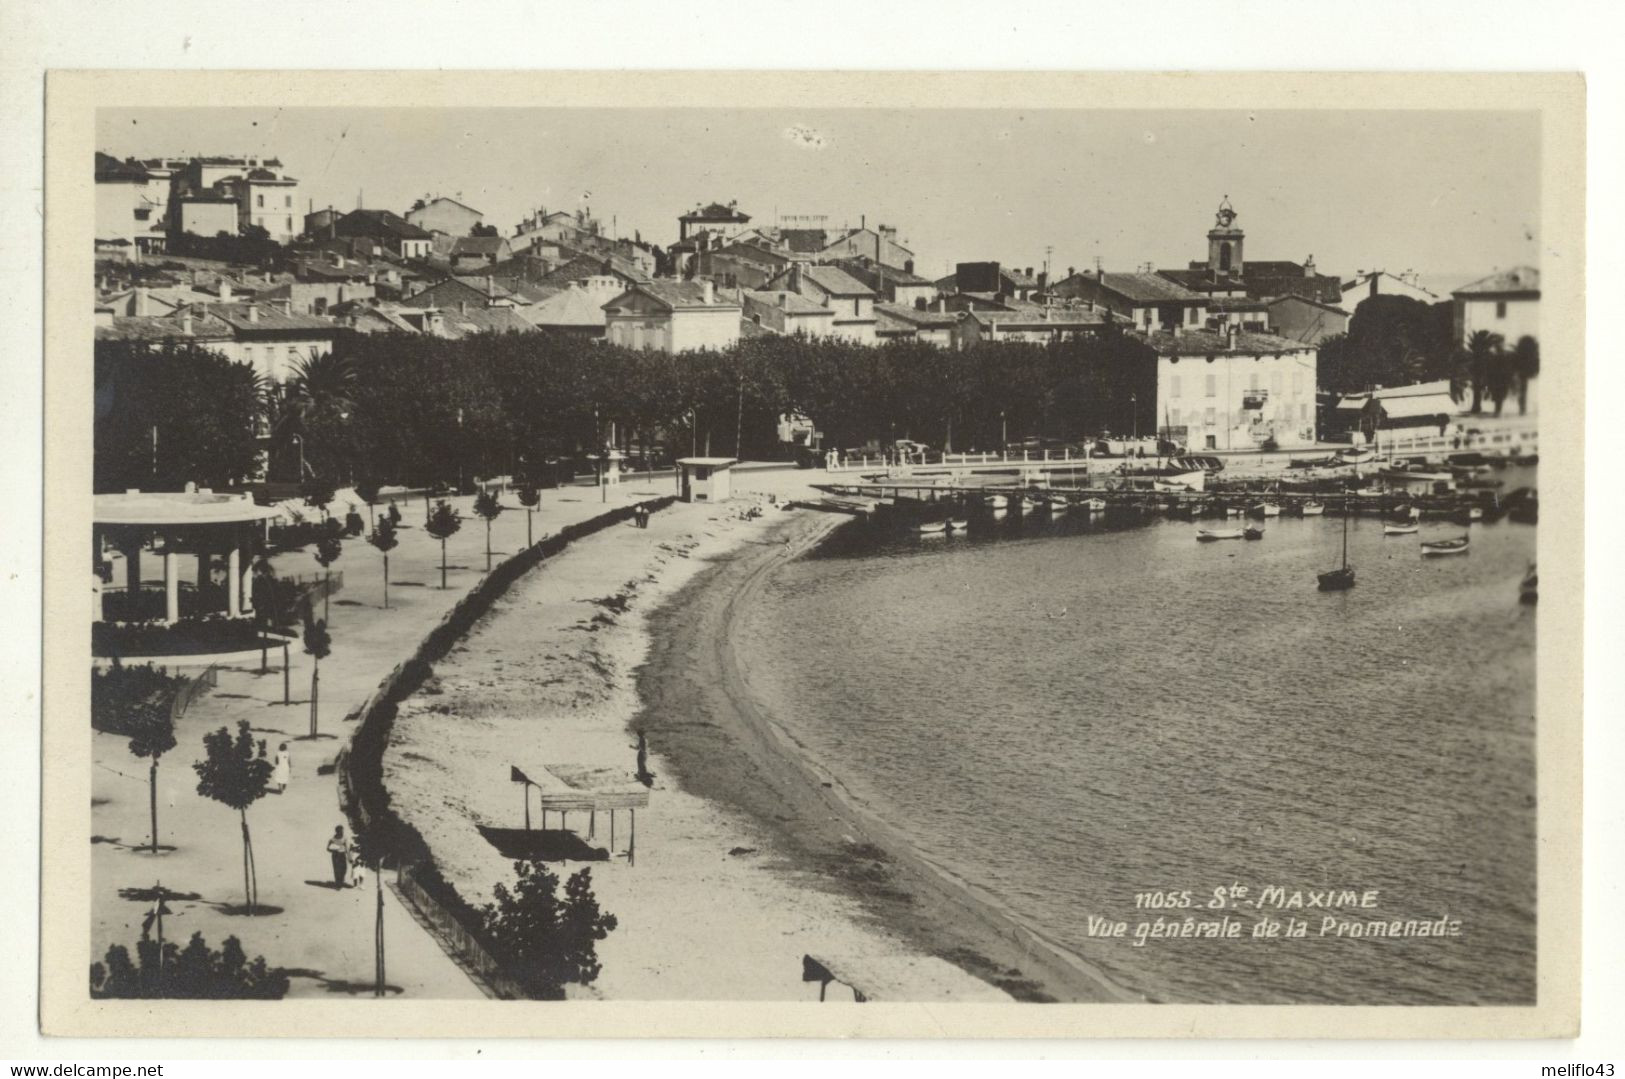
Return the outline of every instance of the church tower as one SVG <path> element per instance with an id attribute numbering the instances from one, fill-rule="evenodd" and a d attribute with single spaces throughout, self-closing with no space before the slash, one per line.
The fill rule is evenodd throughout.
<path id="1" fill-rule="evenodd" d="M 1208 232 L 1209 246 L 1208 270 L 1211 277 L 1240 276 L 1243 268 L 1243 252 L 1244 230 L 1234 226 L 1236 215 L 1226 195 L 1222 200 L 1216 215 L 1216 226 Z"/>

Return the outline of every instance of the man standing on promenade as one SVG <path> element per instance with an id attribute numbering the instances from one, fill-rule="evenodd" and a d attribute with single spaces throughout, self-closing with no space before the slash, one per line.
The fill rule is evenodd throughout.
<path id="1" fill-rule="evenodd" d="M 330 855 L 335 890 L 343 889 L 346 885 L 346 879 L 348 872 L 349 848 L 345 839 L 343 825 L 335 826 L 334 834 L 327 844 L 327 850 Z"/>

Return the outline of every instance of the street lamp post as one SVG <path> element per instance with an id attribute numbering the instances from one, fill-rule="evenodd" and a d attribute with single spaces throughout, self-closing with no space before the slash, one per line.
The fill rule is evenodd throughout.
<path id="1" fill-rule="evenodd" d="M 293 434 L 290 439 L 298 446 L 298 471 L 296 477 L 296 481 L 302 483 L 305 475 L 305 464 L 303 440 L 301 435 Z"/>
<path id="2" fill-rule="evenodd" d="M 1137 394 L 1131 393 L 1131 408 L 1133 439 L 1137 442 L 1138 436 Z"/>

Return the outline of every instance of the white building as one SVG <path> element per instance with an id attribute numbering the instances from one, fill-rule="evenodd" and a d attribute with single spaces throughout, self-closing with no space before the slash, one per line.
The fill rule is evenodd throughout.
<path id="1" fill-rule="evenodd" d="M 1392 295 L 1403 296 L 1430 304 L 1442 302 L 1444 298 L 1421 286 L 1415 274 L 1409 271 L 1398 275 L 1383 270 L 1357 271 L 1354 278 L 1341 282 L 1342 299 L 1340 306 L 1351 315 L 1357 306 L 1366 299 L 1378 295 Z"/>
<path id="2" fill-rule="evenodd" d="M 1269 440 L 1282 448 L 1307 446 L 1316 442 L 1316 395 L 1318 350 L 1313 346 L 1267 334 L 1231 331 L 1223 333 L 1208 331 L 1160 332 L 1142 335 L 1157 356 L 1157 424 L 1172 440 L 1184 443 L 1191 450 L 1256 450 Z"/>
<path id="3" fill-rule="evenodd" d="M 605 338 L 609 343 L 635 349 L 651 349 L 675 353 L 705 348 L 724 349 L 740 338 L 742 307 L 738 301 L 719 294 L 711 281 L 685 281 L 657 280 L 632 285 L 605 305 Z"/>
<path id="4" fill-rule="evenodd" d="M 1485 330 L 1501 337 L 1507 349 L 1514 349 L 1521 338 L 1529 337 L 1538 342 L 1540 338 L 1539 308 L 1540 292 L 1540 274 L 1537 268 L 1522 266 L 1498 272 L 1452 292 L 1455 340 L 1463 345 L 1476 331 Z"/>

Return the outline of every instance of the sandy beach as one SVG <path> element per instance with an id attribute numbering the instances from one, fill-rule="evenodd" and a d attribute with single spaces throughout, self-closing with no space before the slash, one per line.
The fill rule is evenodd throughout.
<path id="1" fill-rule="evenodd" d="M 712 506 L 679 504 L 654 516 L 647 530 L 619 526 L 582 541 L 521 579 L 399 710 L 383 775 L 398 813 L 421 832 L 447 877 L 476 905 L 488 901 L 492 884 L 513 878 L 510 856 L 525 824 L 521 788 L 509 782 L 509 765 L 527 760 L 635 772 L 635 730 L 646 733 L 655 780 L 650 805 L 637 819 L 636 865 L 624 858 L 625 834 L 605 861 L 606 822 L 552 817 L 548 842 L 577 844 L 574 860 L 554 864 L 562 875 L 590 866 L 598 899 L 620 925 L 598 948 L 603 974 L 583 996 L 617 999 L 817 1000 L 820 986 L 802 981 L 802 956 L 833 958 L 874 978 L 864 989 L 869 998 L 920 1001 L 1125 999 L 1113 987 L 1001 916 L 993 906 L 917 859 L 755 708 L 729 643 L 735 609 L 770 569 L 815 544 L 845 518 L 777 506 L 805 494 L 819 473 L 745 470 L 736 476 L 736 501 Z M 752 505 L 764 506 L 761 517 L 744 519 Z M 576 837 L 553 834 L 564 823 Z"/>

